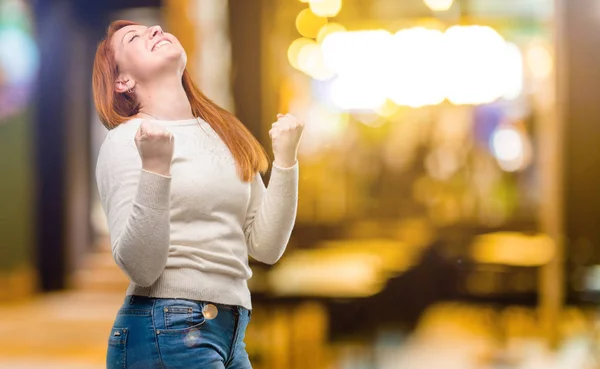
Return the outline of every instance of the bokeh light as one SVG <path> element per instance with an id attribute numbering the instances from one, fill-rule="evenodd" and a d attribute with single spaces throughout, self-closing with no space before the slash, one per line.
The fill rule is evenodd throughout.
<path id="1" fill-rule="evenodd" d="M 424 0 L 425 5 L 427 5 L 431 10 L 436 11 L 445 11 L 449 10 L 452 6 L 453 4 L 453 0 Z"/>
<path id="2" fill-rule="evenodd" d="M 547 46 L 540 42 L 533 42 L 531 46 L 527 48 L 526 55 L 526 59 L 528 68 L 532 74 L 536 79 L 544 79 L 548 77 L 552 73 L 553 67 L 553 59 L 550 51 Z"/>
<path id="3" fill-rule="evenodd" d="M 332 22 L 328 22 L 330 23 L 325 24 L 319 31 L 317 35 L 317 42 L 321 44 L 325 37 L 331 34 L 338 32 L 342 32 L 346 31 L 346 28 L 342 25 L 338 23 Z"/>
<path id="4" fill-rule="evenodd" d="M 288 56 L 288 60 L 293 67 L 299 70 L 303 70 L 302 69 L 299 62 L 299 57 L 302 50 L 306 45 L 316 44 L 314 40 L 307 38 L 298 38 L 292 42 L 288 49 L 287 56 Z"/>
<path id="5" fill-rule="evenodd" d="M 324 39 L 322 43 L 324 59 L 327 66 L 332 70 L 340 74 L 348 74 L 355 72 L 362 74 L 377 73 L 382 73 L 373 69 L 382 69 L 387 67 L 386 63 L 380 59 L 388 56 L 389 42 L 391 38 L 391 34 L 384 30 L 371 30 L 367 31 L 341 32 L 331 34 Z"/>
<path id="6" fill-rule="evenodd" d="M 506 43 L 498 33 L 490 27 L 478 26 L 452 26 L 446 32 L 446 49 L 444 61 L 446 65 L 446 86 L 448 99 L 455 104 L 482 104 L 491 102 L 501 97 L 505 92 L 505 80 L 510 77 L 510 70 L 506 70 Z"/>
<path id="7" fill-rule="evenodd" d="M 556 246 L 553 240 L 546 235 L 541 234 L 531 235 L 526 235 L 515 232 L 500 232 L 496 233 L 485 234 L 477 238 L 472 245 L 472 257 L 480 263 L 500 264 L 520 266 L 530 266 L 543 265 L 550 261 L 556 250 Z"/>
<path id="8" fill-rule="evenodd" d="M 518 132 L 510 128 L 502 128 L 495 131 L 492 137 L 494 153 L 498 159 L 505 161 L 510 161 L 519 158 L 523 153 L 523 146 Z"/>
<path id="9" fill-rule="evenodd" d="M 519 46 L 507 42 L 492 28 L 485 26 L 454 26 L 444 31 L 419 27 L 400 30 L 393 36 L 386 30 L 346 31 L 340 24 L 324 25 L 319 32 L 317 43 L 312 40 L 295 40 L 287 51 L 292 65 L 315 79 L 326 80 L 335 76 L 330 87 L 331 99 L 340 109 L 349 110 L 377 109 L 388 99 L 401 106 L 418 107 L 441 104 L 446 99 L 456 105 L 471 105 L 486 104 L 502 98 L 511 100 L 519 97 L 523 91 L 524 75 L 523 59 Z"/>
<path id="10" fill-rule="evenodd" d="M 395 34 L 389 47 L 390 53 L 390 64 L 389 68 L 390 74 L 388 81 L 389 90 L 387 96 L 397 104 L 413 107 L 438 104 L 444 101 L 445 95 L 443 87 L 439 82 L 444 79 L 445 71 L 440 64 L 443 57 L 444 36 L 442 32 L 418 27 L 399 31 Z"/>
<path id="11" fill-rule="evenodd" d="M 370 296 L 382 289 L 382 267 L 381 258 L 376 253 L 362 252 L 354 252 L 342 253 L 324 249 L 316 253 L 303 252 L 299 251 L 277 264 L 269 277 L 268 282 L 275 295 L 283 296 L 295 296 L 309 294 L 314 296 L 359 297 Z"/>
<path id="12" fill-rule="evenodd" d="M 494 156 L 503 170 L 510 172 L 520 170 L 527 166 L 530 160 L 531 152 L 529 141 L 524 132 L 512 126 L 498 126 L 492 134 L 490 144 Z"/>
<path id="13" fill-rule="evenodd" d="M 315 43 L 308 43 L 301 48 L 298 55 L 298 64 L 301 70 L 316 80 L 326 80 L 331 78 L 334 76 L 334 72 L 327 68 L 324 63 L 321 47 Z"/>
<path id="14" fill-rule="evenodd" d="M 342 7 L 342 0 L 310 0 L 310 9 L 316 14 L 323 17 L 335 17 L 340 11 Z"/>
<path id="15" fill-rule="evenodd" d="M 331 100 L 340 108 L 344 110 L 372 110 L 384 104 L 387 98 L 384 89 L 381 88 L 381 84 L 377 80 L 366 77 L 361 78 L 357 76 L 356 78 L 348 77 L 340 77 L 333 80 L 330 86 L 330 92 Z"/>
<path id="16" fill-rule="evenodd" d="M 16 85 L 28 83 L 34 80 L 39 64 L 39 57 L 37 47 L 32 38 L 21 29 L 11 28 L 0 30 L 0 59 L 2 71 L 5 76 L 4 81 L 11 85 Z"/>
<path id="17" fill-rule="evenodd" d="M 304 9 L 297 15 L 296 22 L 296 27 L 298 31 L 302 36 L 310 38 L 316 38 L 320 30 L 323 26 L 327 24 L 327 19 L 323 17 L 317 15 L 310 10 L 312 9 Z"/>
<path id="18" fill-rule="evenodd" d="M 31 35 L 32 21 L 29 9 L 26 2 L 19 0 L 0 0 L 0 46 L 0 92 L 0 119 L 21 112 L 27 105 L 31 98 L 34 83 L 39 67 L 39 52 L 36 44 Z"/>
<path id="19" fill-rule="evenodd" d="M 360 110 L 373 109 L 384 104 L 387 98 L 386 78 L 390 77 L 387 72 L 388 57 L 388 47 L 391 36 L 389 32 L 381 30 L 373 31 L 341 32 L 331 34 L 323 40 L 322 49 L 325 66 L 336 73 L 337 77 L 332 82 L 330 88 L 331 99 L 339 108 L 349 110 Z"/>
<path id="20" fill-rule="evenodd" d="M 520 49 L 513 43 L 506 43 L 504 70 L 508 71 L 505 74 L 506 78 L 505 82 L 503 98 L 510 100 L 516 99 L 520 96 L 523 89 L 524 77 L 523 58 Z"/>

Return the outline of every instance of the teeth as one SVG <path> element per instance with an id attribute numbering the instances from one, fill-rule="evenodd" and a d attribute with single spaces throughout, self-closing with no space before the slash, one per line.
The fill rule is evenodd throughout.
<path id="1" fill-rule="evenodd" d="M 164 41 L 160 41 L 159 43 L 155 45 L 154 50 L 156 50 L 163 46 L 167 44 L 171 44 L 171 42 L 166 40 L 162 40 Z"/>

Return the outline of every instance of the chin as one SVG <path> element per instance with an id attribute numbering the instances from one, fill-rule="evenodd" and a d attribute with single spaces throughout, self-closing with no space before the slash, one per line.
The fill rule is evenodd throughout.
<path id="1" fill-rule="evenodd" d="M 155 55 L 154 68 L 150 69 L 161 70 L 177 70 L 185 68 L 187 60 L 187 56 L 185 52 L 181 49 L 177 49 L 173 48 L 175 50 L 165 50 L 159 55 Z"/>

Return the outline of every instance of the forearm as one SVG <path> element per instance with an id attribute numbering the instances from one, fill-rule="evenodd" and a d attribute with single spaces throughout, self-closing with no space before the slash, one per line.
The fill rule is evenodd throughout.
<path id="1" fill-rule="evenodd" d="M 262 199 L 248 234 L 248 242 L 250 255 L 259 261 L 269 264 L 273 264 L 278 261 L 283 254 L 289 241 L 295 223 L 298 200 L 298 163 L 290 168 L 273 168 L 269 185 Z"/>
<path id="2" fill-rule="evenodd" d="M 130 212 L 118 222 L 124 222 L 124 226 L 112 243 L 113 255 L 116 262 L 125 272 L 133 283 L 142 286 L 149 286 L 153 284 L 163 271 L 167 261 L 170 241 L 170 177 L 142 171 L 136 194 Z"/>

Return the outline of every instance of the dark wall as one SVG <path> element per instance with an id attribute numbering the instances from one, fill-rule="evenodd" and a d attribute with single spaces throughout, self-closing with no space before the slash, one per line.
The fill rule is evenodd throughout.
<path id="1" fill-rule="evenodd" d="M 65 238 L 65 206 L 66 196 L 65 189 L 66 125 L 68 103 L 65 92 L 68 86 L 65 82 L 69 64 L 69 49 L 70 29 L 74 21 L 74 14 L 66 1 L 39 2 L 35 10 L 37 23 L 38 42 L 40 49 L 40 67 L 37 90 L 37 115 L 35 120 L 34 147 L 37 161 L 36 234 L 36 266 L 39 273 L 41 290 L 46 291 L 64 288 L 65 260 L 66 255 Z"/>
<path id="2" fill-rule="evenodd" d="M 261 109 L 262 84 L 264 79 L 262 78 L 261 65 L 262 48 L 261 25 L 265 20 L 261 19 L 262 9 L 266 0 L 229 0 L 229 18 L 232 58 L 232 88 L 235 105 L 235 114 L 251 131 L 256 137 L 260 137 L 261 121 L 263 117 Z"/>
<path id="3" fill-rule="evenodd" d="M 565 147 L 565 221 L 567 237 L 567 262 L 572 272 L 576 264 L 591 264 L 600 263 L 600 156 L 600 47 L 600 24 L 597 13 L 588 9 L 598 9 L 597 0 L 581 0 L 577 1 L 563 0 L 558 2 L 559 60 L 559 103 L 564 115 Z M 567 273 L 567 280 L 573 282 L 573 273 Z"/>

